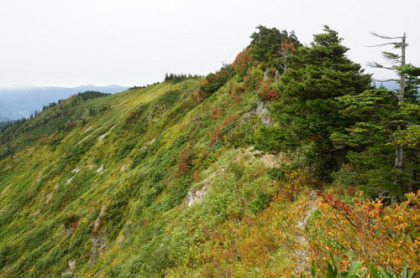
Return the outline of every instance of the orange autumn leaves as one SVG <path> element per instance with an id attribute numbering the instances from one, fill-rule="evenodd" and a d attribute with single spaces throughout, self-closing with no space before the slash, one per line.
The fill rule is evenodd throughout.
<path id="1" fill-rule="evenodd" d="M 246 73 L 248 69 L 248 64 L 250 60 L 251 62 L 252 56 L 248 54 L 245 52 L 241 52 L 236 56 L 235 60 L 232 65 L 234 70 L 240 74 L 244 74 Z"/>
<path id="2" fill-rule="evenodd" d="M 320 194 L 319 216 L 317 216 L 309 230 L 312 256 L 319 264 L 323 257 L 328 257 L 328 249 L 336 256 L 343 267 L 353 260 L 362 261 L 366 264 L 372 262 L 377 265 L 391 267 L 396 271 L 400 271 L 407 264 L 415 270 L 420 270 L 420 214 L 420 190 L 416 193 L 410 193 L 406 195 L 407 201 L 386 206 L 385 207 L 381 200 L 371 201 L 360 196 L 355 196 L 345 202 L 330 194 Z"/>

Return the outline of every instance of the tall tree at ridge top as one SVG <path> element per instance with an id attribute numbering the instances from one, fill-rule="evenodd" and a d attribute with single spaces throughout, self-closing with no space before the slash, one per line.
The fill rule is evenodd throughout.
<path id="1" fill-rule="evenodd" d="M 343 46 L 337 32 L 324 25 L 324 33 L 314 35 L 314 40 L 309 47 L 301 46 L 289 59 L 290 65 L 288 69 L 279 79 L 278 90 L 281 95 L 280 100 L 272 105 L 272 116 L 279 123 L 279 127 L 269 127 L 261 130 L 262 134 L 259 144 L 262 149 L 270 149 L 285 150 L 299 148 L 302 144 L 310 146 L 313 157 L 319 159 L 320 163 L 317 167 L 321 175 L 327 177 L 329 172 L 339 166 L 340 157 L 345 155 L 343 150 L 335 148 L 330 139 L 332 133 L 343 129 L 348 125 L 347 120 L 340 115 L 340 104 L 336 98 L 345 95 L 357 95 L 369 88 L 371 80 L 370 75 L 364 73 L 360 65 L 353 62 L 346 57 L 347 47 Z"/>

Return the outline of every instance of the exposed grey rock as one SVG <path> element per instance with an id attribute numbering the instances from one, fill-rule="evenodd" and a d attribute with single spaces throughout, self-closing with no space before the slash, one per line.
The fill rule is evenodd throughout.
<path id="1" fill-rule="evenodd" d="M 318 207 L 317 196 L 317 192 L 314 190 L 312 190 L 309 195 L 309 200 L 308 205 L 305 209 L 305 212 L 302 218 L 297 221 L 296 226 L 296 240 L 298 247 L 294 253 L 294 257 L 297 258 L 297 264 L 295 268 L 297 272 L 301 272 L 310 269 L 309 260 L 308 244 L 309 244 L 304 231 L 308 221 L 310 217 L 313 213 Z"/>
<path id="2" fill-rule="evenodd" d="M 47 204 L 52 200 L 53 196 L 53 192 L 51 192 L 47 194 L 46 199 L 46 204 Z"/>
<path id="3" fill-rule="evenodd" d="M 42 176 L 42 172 L 44 171 L 42 171 L 38 173 L 36 180 L 36 182 L 39 182 Z"/>
<path id="4" fill-rule="evenodd" d="M 112 127 L 108 130 L 109 131 L 104 134 L 100 136 L 99 135 L 98 141 L 102 141 L 105 137 L 109 135 L 109 133 L 113 130 L 115 126 Z"/>
<path id="5" fill-rule="evenodd" d="M 123 234 L 118 240 L 118 243 L 120 243 L 124 242 L 128 235 L 132 230 L 132 229 L 134 222 L 130 220 L 125 226 Z"/>
<path id="6" fill-rule="evenodd" d="M 201 201 L 207 193 L 209 191 L 210 187 L 208 184 L 207 186 L 203 186 L 202 188 L 194 190 L 190 190 L 187 195 L 186 198 L 186 202 L 187 206 L 189 206 L 193 205 L 193 204 Z"/>
<path id="7" fill-rule="evenodd" d="M 264 73 L 263 80 L 265 81 L 269 79 L 268 75 L 268 71 L 267 69 Z"/>
<path id="8" fill-rule="evenodd" d="M 101 223 L 101 219 L 105 214 L 107 207 L 108 206 L 102 206 L 100 213 L 98 217 L 95 221 L 93 229 L 93 235 L 91 239 L 91 256 L 89 261 L 89 265 L 91 265 L 96 259 L 100 257 L 107 246 L 106 236 L 106 232 L 104 231 L 100 231 Z"/>
<path id="9" fill-rule="evenodd" d="M 79 169 L 81 168 L 77 167 L 71 171 L 73 173 L 77 173 L 81 170 Z"/>
<path id="10" fill-rule="evenodd" d="M 65 276 L 72 275 L 74 271 L 75 267 L 75 265 L 76 261 L 74 260 L 69 260 L 68 263 L 68 268 L 63 274 L 62 272 L 62 277 Z"/>
<path id="11" fill-rule="evenodd" d="M 90 126 L 85 129 L 82 133 L 82 134 L 86 134 L 85 133 L 90 131 L 93 127 L 91 124 Z"/>
<path id="12" fill-rule="evenodd" d="M 271 116 L 265 105 L 263 101 L 259 100 L 258 102 L 257 100 L 257 108 L 250 111 L 242 115 L 240 122 L 242 124 L 246 122 L 249 118 L 255 115 L 256 115 L 260 118 L 261 122 L 262 123 L 267 126 L 271 126 L 272 124 Z"/>
<path id="13" fill-rule="evenodd" d="M 266 110 L 265 106 L 263 101 L 259 100 L 258 99 L 257 104 L 256 112 L 258 116 L 261 116 Z"/>
<path id="14" fill-rule="evenodd" d="M 257 103 L 257 106 L 256 113 L 260 118 L 262 123 L 267 126 L 271 126 L 272 125 L 271 116 L 269 112 L 265 106 L 264 102 L 259 100 Z"/>
<path id="15" fill-rule="evenodd" d="M 240 122 L 241 124 L 246 122 L 250 117 L 256 115 L 256 110 L 254 109 L 244 114 L 243 115 L 241 118 Z"/>
<path id="16" fill-rule="evenodd" d="M 148 147 L 154 143 L 156 139 L 154 137 L 153 139 L 143 144 L 142 148 L 140 149 L 145 150 L 148 148 Z"/>
<path id="17" fill-rule="evenodd" d="M 120 172 L 122 172 L 126 170 L 127 166 L 127 164 L 125 164 L 120 168 Z"/>
<path id="18" fill-rule="evenodd" d="M 107 208 L 106 206 L 102 206 L 100 213 L 96 220 L 95 219 L 93 231 L 95 232 L 99 230 L 101 223 L 101 219 L 105 214 L 105 212 Z"/>
<path id="19" fill-rule="evenodd" d="M 104 231 L 103 233 L 102 233 L 92 236 L 91 241 L 91 256 L 89 261 L 89 265 L 91 265 L 95 260 L 101 256 L 103 252 L 106 248 L 107 247 L 106 234 Z"/>
<path id="20" fill-rule="evenodd" d="M 187 206 L 191 206 L 195 203 L 201 202 L 207 193 L 209 192 L 210 188 L 211 180 L 217 175 L 213 172 L 209 177 L 202 182 L 202 186 L 198 188 L 191 188 L 187 194 L 185 202 L 186 202 Z M 224 170 L 223 168 L 222 171 Z"/>
<path id="21" fill-rule="evenodd" d="M 261 121 L 264 125 L 269 126 L 273 125 L 272 124 L 271 117 L 268 111 L 267 112 L 267 113 L 262 116 L 261 117 Z"/>
<path id="22" fill-rule="evenodd" d="M 98 173 L 102 173 L 104 170 L 104 166 L 103 165 L 95 171 Z"/>

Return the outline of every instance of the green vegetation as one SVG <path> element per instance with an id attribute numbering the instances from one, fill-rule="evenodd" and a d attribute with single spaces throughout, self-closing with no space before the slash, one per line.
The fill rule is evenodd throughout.
<path id="1" fill-rule="evenodd" d="M 0 132 L 0 277 L 242 277 L 321 277 L 339 277 L 368 277 L 393 277 L 391 272 L 408 274 L 408 265 L 415 271 L 420 271 L 420 221 L 418 217 L 420 194 L 403 194 L 420 189 L 418 173 L 420 107 L 417 87 L 419 70 L 413 66 L 401 68 L 409 79 L 406 100 L 399 105 L 392 91 L 371 86 L 371 77 L 345 56 L 347 50 L 336 32 L 326 26 L 323 33 L 315 35 L 311 46 L 302 46 L 293 33 L 259 26 L 248 47 L 238 54 L 234 62 L 205 77 L 167 74 L 164 82 L 144 87 L 135 87 L 114 95 L 87 92 L 49 106 L 30 119 L 9 125 Z M 404 169 L 396 170 L 393 163 L 396 144 L 404 147 L 405 155 Z M 387 197 L 383 204 L 369 199 L 378 196 Z"/>

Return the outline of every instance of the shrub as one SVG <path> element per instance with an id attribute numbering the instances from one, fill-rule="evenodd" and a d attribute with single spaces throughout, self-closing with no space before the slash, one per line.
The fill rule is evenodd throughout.
<path id="1" fill-rule="evenodd" d="M 189 172 L 192 166 L 192 162 L 194 157 L 193 149 L 190 147 L 188 146 L 182 150 L 179 157 L 178 162 L 178 167 L 179 169 L 178 174 L 181 175 L 185 174 L 185 173 Z"/>
<path id="2" fill-rule="evenodd" d="M 332 173 L 331 175 L 333 179 L 335 184 L 346 187 L 354 186 L 359 184 L 359 181 L 357 172 L 353 171 L 352 170 L 349 166 L 343 166 L 340 170 Z"/>
<path id="3" fill-rule="evenodd" d="M 258 92 L 260 96 L 263 101 L 271 101 L 280 99 L 280 95 L 278 91 L 269 87 L 268 85 L 264 85 L 266 86 L 262 86 L 258 91 Z"/>
<path id="4" fill-rule="evenodd" d="M 256 197 L 255 198 L 252 202 L 251 211 L 255 214 L 259 212 L 268 207 L 269 203 L 270 203 L 270 199 L 269 195 L 265 192 L 261 190 L 259 190 Z"/>
<path id="5" fill-rule="evenodd" d="M 335 257 L 339 258 L 338 270 L 343 270 L 350 260 L 354 259 L 366 262 L 373 261 L 382 266 L 390 266 L 396 271 L 402 271 L 406 264 L 413 266 L 413 270 L 420 271 L 420 258 L 420 236 L 419 232 L 420 222 L 420 190 L 416 194 L 412 193 L 406 194 L 407 201 L 385 207 L 381 200 L 372 201 L 362 197 L 360 193 L 349 202 L 342 201 L 332 194 L 319 194 L 321 202 L 318 209 L 319 213 L 316 218 L 312 219 L 309 230 L 311 255 L 316 265 L 323 264 L 321 257 L 327 257 L 326 250 L 330 250 Z"/>
<path id="6" fill-rule="evenodd" d="M 286 176 L 284 171 L 282 169 L 278 168 L 272 168 L 268 170 L 267 173 L 270 178 L 270 179 L 275 180 L 280 180 L 284 181 L 286 180 Z"/>
<path id="7" fill-rule="evenodd" d="M 234 62 L 233 62 L 232 66 L 236 73 L 240 75 L 245 75 L 247 71 L 248 67 L 248 62 L 251 60 L 252 56 L 245 52 L 240 52 L 236 57 Z"/>
<path id="8" fill-rule="evenodd" d="M 214 74 L 212 73 L 206 76 L 206 79 L 202 82 L 200 87 L 199 90 L 204 93 L 204 97 L 207 97 L 211 95 L 224 85 L 229 79 L 231 77 L 230 66 L 225 66 L 219 71 Z"/>

